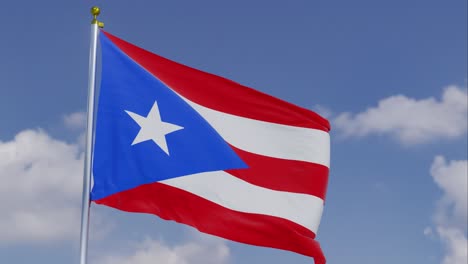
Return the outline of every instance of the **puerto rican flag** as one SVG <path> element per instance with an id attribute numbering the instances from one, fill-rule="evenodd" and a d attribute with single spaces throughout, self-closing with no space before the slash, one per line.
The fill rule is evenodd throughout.
<path id="1" fill-rule="evenodd" d="M 313 257 L 316 264 L 325 264 L 325 258 L 315 238 L 322 214 L 328 181 L 330 153 L 329 122 L 315 113 L 223 78 L 182 65 L 146 51 L 101 30 L 102 67 L 93 156 L 93 188 L 91 194 L 92 201 L 125 211 L 151 214 L 191 226 L 202 232 L 244 243 L 287 250 Z"/>

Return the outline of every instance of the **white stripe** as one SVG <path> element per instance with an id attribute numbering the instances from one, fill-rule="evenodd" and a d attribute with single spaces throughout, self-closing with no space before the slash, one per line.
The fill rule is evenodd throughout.
<path id="1" fill-rule="evenodd" d="M 223 171 L 217 171 L 213 172 L 201 173 L 160 181 L 165 184 L 184 190 L 211 201 L 222 206 L 236 211 L 275 216 L 289 220 L 303 226 L 316 233 L 319 225 L 323 209 L 323 200 L 317 197 L 310 195 L 278 191 L 272 190 L 254 185 L 241 180 Z"/>
<path id="2" fill-rule="evenodd" d="M 256 154 L 284 159 L 304 161 L 323 165 L 329 167 L 330 159 L 330 138 L 328 133 L 324 131 L 315 129 L 298 127 L 273 123 L 246 118 L 217 111 L 197 104 L 179 95 L 183 99 L 203 117 L 229 144 L 246 151 Z"/>

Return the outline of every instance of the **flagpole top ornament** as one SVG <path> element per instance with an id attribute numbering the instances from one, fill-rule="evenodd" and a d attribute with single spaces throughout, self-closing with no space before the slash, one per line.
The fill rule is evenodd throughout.
<path id="1" fill-rule="evenodd" d="M 91 24 L 97 24 L 98 26 L 98 27 L 102 28 L 104 27 L 104 23 L 97 20 L 97 17 L 100 13 L 100 8 L 96 6 L 93 6 L 90 11 L 93 16 L 93 20 L 92 18 Z"/>

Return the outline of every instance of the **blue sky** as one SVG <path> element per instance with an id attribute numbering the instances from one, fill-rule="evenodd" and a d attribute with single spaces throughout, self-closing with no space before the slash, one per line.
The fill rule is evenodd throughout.
<path id="1" fill-rule="evenodd" d="M 374 264 L 399 263 L 457 264 L 466 262 L 467 65 L 467 2 L 463 0 L 443 1 L 422 0 L 406 1 L 243 1 L 227 2 L 215 1 L 8 1 L 2 4 L 0 27 L 3 37 L 0 44 L 0 175 L 3 183 L 0 187 L 0 263 L 78 263 L 79 210 L 81 194 L 83 113 L 86 105 L 90 20 L 89 7 L 99 4 L 106 30 L 148 50 L 191 66 L 220 75 L 302 106 L 319 111 L 331 120 L 332 154 L 329 190 L 318 238 L 330 263 Z M 129 214 L 93 205 L 90 256 L 94 263 L 168 263 L 172 264 L 225 263 L 311 263 L 311 259 L 287 252 L 243 245 L 199 234 L 184 226 L 162 221 L 152 216 Z"/>

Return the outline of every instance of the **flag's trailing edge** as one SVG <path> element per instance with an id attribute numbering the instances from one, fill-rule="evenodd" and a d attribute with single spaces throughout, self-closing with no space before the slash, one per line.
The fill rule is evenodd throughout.
<path id="1" fill-rule="evenodd" d="M 126 211 L 154 214 L 164 219 L 172 220 L 192 226 L 203 232 L 244 243 L 287 250 L 314 257 L 316 264 L 326 263 L 318 242 L 314 240 L 322 214 L 328 179 L 329 165 L 329 124 L 327 120 L 310 111 L 220 77 L 185 66 L 151 53 L 103 31 L 100 35 L 102 52 L 102 72 L 97 117 L 93 167 L 94 183 L 91 198 L 94 202 Z"/>

